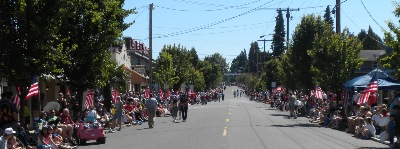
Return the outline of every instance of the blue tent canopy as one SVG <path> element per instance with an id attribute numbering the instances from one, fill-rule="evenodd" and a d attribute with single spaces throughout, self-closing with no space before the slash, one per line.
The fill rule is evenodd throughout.
<path id="1" fill-rule="evenodd" d="M 350 80 L 343 84 L 343 88 L 347 90 L 356 90 L 360 91 L 364 90 L 372 78 L 372 76 L 376 73 L 378 73 L 378 89 L 381 90 L 391 90 L 400 89 L 400 81 L 398 81 L 388 76 L 386 73 L 379 69 L 376 69 L 372 71 L 365 75 L 354 78 Z"/>

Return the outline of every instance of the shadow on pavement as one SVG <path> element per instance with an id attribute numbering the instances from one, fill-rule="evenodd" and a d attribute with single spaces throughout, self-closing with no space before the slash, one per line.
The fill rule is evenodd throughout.
<path id="1" fill-rule="evenodd" d="M 283 116 L 287 117 L 289 115 L 287 114 L 269 114 L 272 116 Z"/>
<path id="2" fill-rule="evenodd" d="M 321 127 L 323 126 L 312 124 L 290 124 L 286 125 L 269 125 L 272 127 Z"/>
<path id="3" fill-rule="evenodd" d="M 386 147 L 387 148 L 384 147 L 360 147 L 355 149 L 389 149 Z"/>
<path id="4" fill-rule="evenodd" d="M 97 143 L 97 142 L 87 142 L 86 144 L 82 145 L 79 146 L 88 146 L 97 145 L 95 146 L 100 145 L 102 145 Z"/>

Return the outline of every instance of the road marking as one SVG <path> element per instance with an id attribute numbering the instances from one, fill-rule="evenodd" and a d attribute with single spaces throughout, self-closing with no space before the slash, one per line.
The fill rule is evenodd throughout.
<path id="1" fill-rule="evenodd" d="M 227 127 L 224 128 L 223 136 L 226 136 L 227 134 Z"/>
<path id="2" fill-rule="evenodd" d="M 229 119 L 226 119 L 226 122 L 229 122 Z"/>
<path id="3" fill-rule="evenodd" d="M 228 114 L 231 115 L 231 113 Z"/>
<path id="4" fill-rule="evenodd" d="M 229 110 L 231 110 L 230 108 Z"/>

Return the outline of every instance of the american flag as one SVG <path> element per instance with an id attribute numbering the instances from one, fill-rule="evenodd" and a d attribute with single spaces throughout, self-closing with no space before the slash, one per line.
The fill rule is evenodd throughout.
<path id="1" fill-rule="evenodd" d="M 164 93 L 160 87 L 160 91 L 159 89 L 158 94 L 160 94 L 160 99 L 163 100 L 164 100 Z"/>
<path id="2" fill-rule="evenodd" d="M 25 99 L 26 100 L 27 100 L 32 97 L 38 95 L 39 95 L 39 85 L 37 81 L 31 85 L 28 93 Z"/>
<path id="3" fill-rule="evenodd" d="M 18 106 L 20 105 L 20 100 L 19 95 L 20 91 L 20 87 L 18 87 L 17 90 L 17 94 L 16 94 L 14 99 L 14 103 Z"/>
<path id="4" fill-rule="evenodd" d="M 377 71 L 376 71 L 369 83 L 362 93 L 360 97 L 358 99 L 357 104 L 360 105 L 364 103 L 368 102 L 369 97 L 371 93 L 374 93 L 378 91 L 378 82 Z"/>
<path id="5" fill-rule="evenodd" d="M 315 97 L 315 90 L 310 90 L 310 97 Z"/>
<path id="6" fill-rule="evenodd" d="M 169 99 L 170 98 L 171 92 L 168 90 L 167 89 L 166 98 Z"/>
<path id="7" fill-rule="evenodd" d="M 323 95 L 322 90 L 318 85 L 316 88 L 316 90 L 315 97 L 321 99 L 323 99 Z"/>
<path id="8" fill-rule="evenodd" d="M 88 109 L 92 106 L 93 106 L 94 94 L 95 93 L 91 90 L 87 92 L 86 99 L 84 106 Z"/>
<path id="9" fill-rule="evenodd" d="M 146 99 L 150 98 L 150 92 L 149 88 L 147 88 L 144 93 L 144 98 Z"/>
<path id="10" fill-rule="evenodd" d="M 115 88 L 112 92 L 112 101 L 114 104 L 117 103 L 118 90 L 116 89 Z"/>

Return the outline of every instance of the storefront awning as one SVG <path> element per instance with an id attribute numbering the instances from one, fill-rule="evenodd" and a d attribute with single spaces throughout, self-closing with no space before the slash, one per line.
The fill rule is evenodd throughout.
<path id="1" fill-rule="evenodd" d="M 131 83 L 134 84 L 139 84 L 146 83 L 147 79 L 146 81 L 146 77 L 133 70 L 127 66 L 124 65 L 122 68 L 126 71 L 130 73 L 131 73 Z"/>

